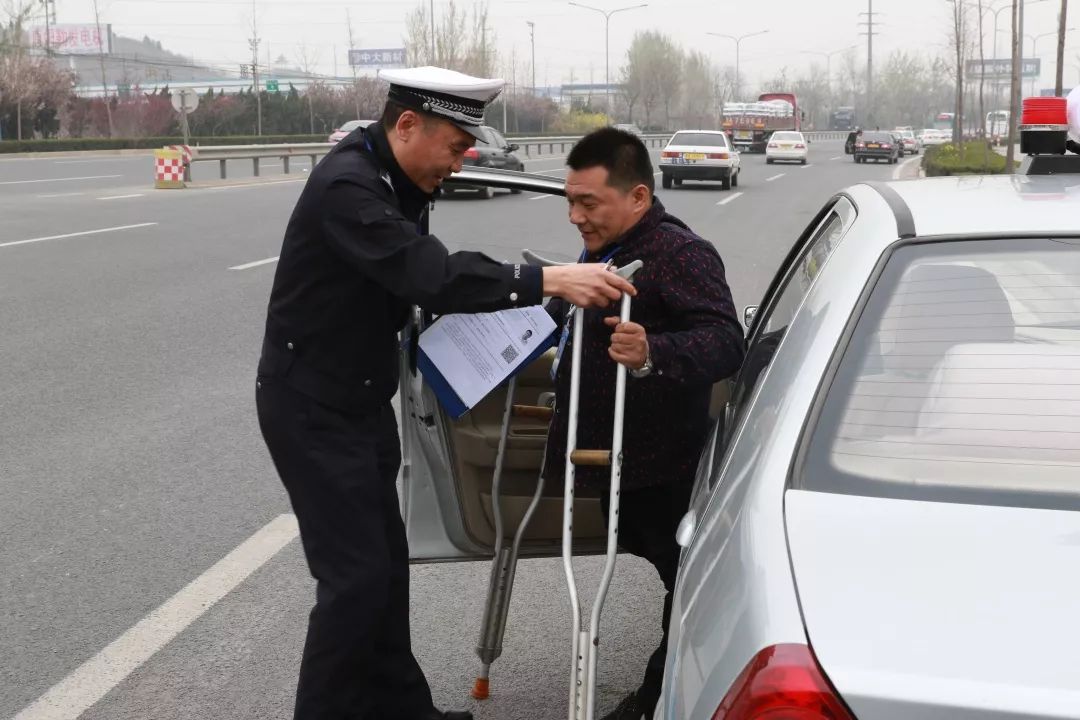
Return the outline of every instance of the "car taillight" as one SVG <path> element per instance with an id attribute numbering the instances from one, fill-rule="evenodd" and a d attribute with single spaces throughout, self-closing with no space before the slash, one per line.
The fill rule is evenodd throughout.
<path id="1" fill-rule="evenodd" d="M 883 144 L 880 146 L 884 149 L 891 149 L 891 144 Z"/>
<path id="2" fill-rule="evenodd" d="M 779 146 L 775 143 L 770 142 L 767 146 L 769 148 L 774 148 L 774 149 L 778 147 Z"/>
<path id="3" fill-rule="evenodd" d="M 857 148 L 865 148 L 865 144 L 863 143 L 856 143 L 855 146 Z"/>
<path id="4" fill-rule="evenodd" d="M 795 145 L 796 150 L 797 149 L 805 149 L 805 144 L 799 143 Z"/>
<path id="5" fill-rule="evenodd" d="M 729 155 L 726 153 L 710 153 L 706 155 L 708 159 L 717 160 L 721 160 L 728 159 Z"/>
<path id="6" fill-rule="evenodd" d="M 752 659 L 735 681 L 714 714 L 712 720 L 856 720 L 822 672 L 808 646 L 797 644 L 781 644 L 765 648 Z"/>
<path id="7" fill-rule="evenodd" d="M 662 151 L 662 157 L 667 158 L 672 158 L 679 157 L 681 153 L 669 151 Z"/>
<path id="8" fill-rule="evenodd" d="M 477 148 L 473 147 L 466 150 L 463 157 L 475 160 L 479 160 L 479 152 Z"/>

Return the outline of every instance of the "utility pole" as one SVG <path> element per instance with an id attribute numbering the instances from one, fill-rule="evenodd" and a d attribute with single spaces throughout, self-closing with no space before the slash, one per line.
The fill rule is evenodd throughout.
<path id="1" fill-rule="evenodd" d="M 109 98 L 108 87 L 105 64 L 104 44 L 108 40 L 102 35 L 99 10 L 97 0 L 93 0 L 93 7 L 95 18 L 96 31 L 98 39 L 99 58 L 102 80 L 103 97 L 106 110 L 108 124 L 109 138 L 113 137 L 114 133 L 114 129 L 113 120 Z M 111 38 L 108 38 L 109 43 L 111 44 Z"/>
<path id="2" fill-rule="evenodd" d="M 532 79 L 532 94 L 534 98 L 536 95 L 536 76 L 535 53 L 535 23 L 532 21 L 526 21 L 526 23 L 530 29 L 531 53 Z"/>
<path id="3" fill-rule="evenodd" d="M 350 9 L 346 8 L 347 25 L 348 33 L 350 65 L 353 79 L 353 92 L 355 113 L 354 118 L 360 119 L 359 95 L 356 66 L 352 61 L 352 52 L 355 48 L 353 32 L 351 21 Z"/>
<path id="4" fill-rule="evenodd" d="M 860 25 L 867 26 L 865 34 L 867 38 L 866 104 L 866 110 L 867 126 L 873 124 L 874 117 L 873 100 L 873 39 L 875 35 L 874 28 L 876 23 L 873 8 L 873 0 L 868 0 L 868 12 L 859 14 L 866 17 L 866 21 L 860 21 Z"/>
<path id="5" fill-rule="evenodd" d="M 1066 34 L 1067 16 L 1067 6 L 1068 0 L 1061 0 L 1061 6 L 1058 17 L 1058 35 L 1056 65 L 1055 88 L 1055 96 L 1060 97 L 1063 93 L 1063 83 L 1064 55 Z"/>
<path id="6" fill-rule="evenodd" d="M 46 28 L 45 43 L 46 55 L 47 57 L 51 55 L 51 41 L 50 32 L 51 22 L 55 21 L 51 18 L 51 14 L 55 12 L 54 0 L 41 0 L 41 1 L 45 8 L 45 30 Z M 52 12 L 50 12 L 50 5 L 54 6 Z"/>
<path id="7" fill-rule="evenodd" d="M 1012 66 L 1010 92 L 1010 105 L 1009 128 L 1006 152 L 1006 167 L 1009 173 L 1014 172 L 1015 145 L 1017 128 L 1017 119 L 1019 108 L 1019 99 L 1021 82 L 1020 73 L 1022 54 L 1022 40 L 1023 0 L 1013 0 L 1012 9 Z"/>
<path id="8" fill-rule="evenodd" d="M 430 24 L 431 37 L 430 48 L 431 59 L 430 64 L 433 65 L 437 65 L 436 56 L 435 27 L 434 0 L 429 0 Z"/>
<path id="9" fill-rule="evenodd" d="M 256 134 L 262 136 L 261 90 L 259 80 L 258 61 L 259 63 L 258 50 L 260 41 L 257 30 L 257 24 L 255 12 L 255 4 L 256 0 L 252 0 L 252 7 L 253 11 L 252 22 L 252 36 L 249 40 L 249 45 L 252 52 L 252 70 L 257 110 Z"/>

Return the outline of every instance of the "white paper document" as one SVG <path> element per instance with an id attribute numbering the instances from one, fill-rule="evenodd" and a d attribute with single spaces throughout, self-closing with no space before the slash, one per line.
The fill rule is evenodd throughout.
<path id="1" fill-rule="evenodd" d="M 519 367 L 555 330 L 556 324 L 540 305 L 524 308 L 477 314 L 454 314 L 442 316 L 419 337 L 419 347 L 467 407 L 472 408 L 485 396 L 516 371 Z"/>

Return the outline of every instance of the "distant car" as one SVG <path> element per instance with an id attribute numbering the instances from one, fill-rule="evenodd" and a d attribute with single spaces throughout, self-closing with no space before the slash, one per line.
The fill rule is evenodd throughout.
<path id="1" fill-rule="evenodd" d="M 356 129 L 361 128 L 365 128 L 374 123 L 376 120 L 353 120 L 345 123 L 331 134 L 327 141 L 331 143 L 337 143 Z"/>
<path id="2" fill-rule="evenodd" d="M 781 131 L 773 134 L 766 147 L 766 163 L 771 164 L 777 161 L 794 161 L 806 165 L 808 152 L 806 139 L 801 132 Z"/>
<path id="3" fill-rule="evenodd" d="M 487 139 L 479 141 L 465 153 L 463 165 L 524 172 L 524 162 L 514 153 L 521 147 L 516 144 L 508 143 L 501 133 L 489 126 L 481 126 L 482 133 Z M 482 198 L 489 199 L 494 196 L 494 190 L 490 185 L 478 186 L 455 182 L 451 177 L 443 186 L 443 194 L 450 194 L 460 191 L 471 191 L 479 193 Z M 511 189 L 511 194 L 518 194 L 520 190 Z"/>
<path id="4" fill-rule="evenodd" d="M 666 190 L 674 186 L 681 186 L 684 180 L 707 180 L 720 181 L 722 190 L 728 190 L 733 186 L 737 186 L 741 166 L 740 153 L 732 147 L 731 142 L 723 131 L 703 130 L 677 131 L 662 151 L 659 166 L 662 176 L 662 185 Z"/>
<path id="5" fill-rule="evenodd" d="M 639 127 L 634 124 L 617 124 L 613 126 L 616 129 L 631 133 L 638 136 L 642 135 L 642 131 Z"/>
<path id="6" fill-rule="evenodd" d="M 859 163 L 865 163 L 868 159 L 883 160 L 891 164 L 897 162 L 901 151 L 901 144 L 893 133 L 882 131 L 864 132 L 858 137 L 854 146 L 854 162 Z"/>
<path id="7" fill-rule="evenodd" d="M 903 149 L 907 154 L 918 155 L 920 148 L 919 142 L 911 128 L 907 127 L 899 127 L 894 130 L 900 137 L 903 145 Z"/>
<path id="8" fill-rule="evenodd" d="M 945 144 L 951 142 L 951 133 L 942 130 L 932 129 L 925 129 L 920 137 L 921 142 L 923 147 L 927 147 Z"/>

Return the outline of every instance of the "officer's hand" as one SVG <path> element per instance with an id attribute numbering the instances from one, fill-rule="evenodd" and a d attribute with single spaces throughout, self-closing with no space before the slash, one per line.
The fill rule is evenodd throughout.
<path id="1" fill-rule="evenodd" d="M 611 271 L 606 265 L 598 263 L 585 263 L 543 268 L 543 295 L 561 297 L 580 307 L 605 307 L 621 298 L 623 292 L 636 296 L 636 290 L 630 282 Z"/>
<path id="2" fill-rule="evenodd" d="M 613 316 L 604 319 L 605 324 L 614 329 L 609 350 L 609 355 L 614 361 L 623 365 L 632 370 L 639 370 L 645 365 L 648 354 L 648 348 L 646 332 L 642 325 L 632 322 L 621 323 L 619 317 Z"/>

